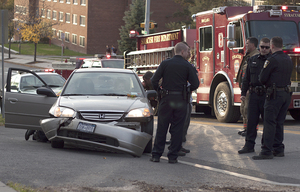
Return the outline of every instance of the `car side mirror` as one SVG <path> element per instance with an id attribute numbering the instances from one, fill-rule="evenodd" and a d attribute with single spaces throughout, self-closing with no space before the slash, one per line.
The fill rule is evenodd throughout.
<path id="1" fill-rule="evenodd" d="M 36 90 L 37 94 L 42 95 L 44 95 L 50 97 L 57 97 L 57 95 L 52 91 L 54 90 L 45 87 L 41 87 Z"/>
<path id="2" fill-rule="evenodd" d="M 157 96 L 157 92 L 154 90 L 147 90 L 146 93 L 148 100 L 155 100 Z"/>

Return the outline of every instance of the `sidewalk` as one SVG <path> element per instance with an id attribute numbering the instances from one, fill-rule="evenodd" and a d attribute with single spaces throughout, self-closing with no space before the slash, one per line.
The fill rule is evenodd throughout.
<path id="1" fill-rule="evenodd" d="M 52 58 L 52 59 L 45 57 L 38 57 L 36 58 L 36 62 L 34 62 L 34 56 L 30 55 L 22 55 L 11 53 L 11 57 L 10 59 L 8 53 L 4 53 L 4 62 L 16 64 L 22 65 L 31 66 L 35 68 L 52 68 L 52 63 L 56 61 L 57 58 Z M 1 52 L 0 60 L 2 61 L 2 54 Z"/>
<path id="2" fill-rule="evenodd" d="M 3 192 L 15 192 L 17 191 L 13 189 L 4 184 L 5 183 L 0 182 L 0 191 Z"/>

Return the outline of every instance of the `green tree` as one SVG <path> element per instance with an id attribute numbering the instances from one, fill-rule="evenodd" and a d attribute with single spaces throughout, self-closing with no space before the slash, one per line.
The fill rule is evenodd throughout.
<path id="1" fill-rule="evenodd" d="M 34 62 L 36 62 L 36 57 L 37 45 L 39 41 L 43 38 L 47 38 L 51 39 L 52 35 L 52 26 L 61 24 L 57 19 L 57 21 L 46 19 L 44 18 L 46 13 L 44 11 L 51 8 L 49 3 L 44 1 L 40 1 L 38 5 L 36 4 L 29 4 L 27 8 L 25 9 L 19 9 L 17 12 L 15 9 L 16 16 L 16 20 L 18 20 L 16 23 L 16 28 L 18 28 L 23 40 L 26 40 L 34 42 L 35 46 L 34 58 Z M 18 2 L 24 7 L 27 5 L 25 0 L 22 1 L 24 2 L 20 1 Z"/>
<path id="2" fill-rule="evenodd" d="M 264 3 L 264 5 L 296 5 L 296 1 L 300 2 L 297 0 L 266 0 Z"/>
<path id="3" fill-rule="evenodd" d="M 140 35 L 142 28 L 140 27 L 140 23 L 144 22 L 145 14 L 145 0 L 133 0 L 129 10 L 125 12 L 125 16 L 123 18 L 124 22 L 125 20 L 125 25 L 120 27 L 120 40 L 118 40 L 118 46 L 121 52 L 128 51 L 132 51 L 136 49 L 136 39 L 132 38 L 129 37 L 130 30 L 136 30 Z"/>
<path id="4" fill-rule="evenodd" d="M 171 22 L 166 24 L 166 26 L 170 29 L 177 29 L 182 27 L 180 26 L 186 25 L 187 27 L 194 28 L 196 27 L 194 22 L 192 21 L 191 17 L 192 15 L 202 11 L 212 10 L 213 8 L 223 6 L 248 6 L 250 5 L 242 0 L 235 1 L 223 0 L 213 0 L 215 1 L 209 0 L 172 0 L 176 3 L 180 4 L 182 8 L 182 11 L 175 12 L 172 17 L 188 17 L 186 18 L 188 19 L 177 22 Z"/>

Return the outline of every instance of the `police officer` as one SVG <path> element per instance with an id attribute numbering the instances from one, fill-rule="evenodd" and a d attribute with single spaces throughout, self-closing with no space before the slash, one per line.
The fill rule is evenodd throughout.
<path id="1" fill-rule="evenodd" d="M 162 77 L 162 82 L 161 99 L 159 103 L 157 130 L 154 145 L 152 152 L 152 157 L 149 159 L 154 162 L 159 162 L 165 147 L 166 137 L 169 125 L 171 123 L 170 130 L 171 138 L 172 138 L 168 154 L 169 163 L 177 163 L 178 153 L 181 147 L 182 143 L 183 126 L 184 126 L 187 109 L 187 103 L 189 102 L 189 98 L 185 95 L 187 82 L 191 83 L 190 90 L 192 91 L 198 88 L 199 84 L 198 78 L 192 65 L 187 60 L 190 55 L 190 49 L 185 43 L 179 42 L 174 47 L 175 55 L 173 58 L 165 60 L 161 63 L 151 79 L 154 90 L 158 90 L 159 86 L 159 81 Z"/>
<path id="2" fill-rule="evenodd" d="M 246 71 L 242 83 L 241 96 L 241 100 L 245 102 L 247 90 L 250 92 L 249 98 L 248 111 L 248 118 L 246 135 L 244 147 L 237 152 L 240 154 L 254 152 L 255 141 L 257 134 L 257 127 L 259 120 L 259 116 L 261 115 L 263 119 L 264 111 L 265 95 L 265 90 L 263 86 L 259 80 L 259 75 L 262 69 L 265 62 L 270 55 L 270 40 L 267 38 L 261 38 L 259 48 L 260 54 L 254 56 L 249 59 Z"/>
<path id="3" fill-rule="evenodd" d="M 239 87 L 242 88 L 242 80 L 244 76 L 247 66 L 248 59 L 255 55 L 259 54 L 259 53 L 258 49 L 257 51 L 258 39 L 254 37 L 248 37 L 246 43 L 246 53 L 243 58 L 239 68 L 238 73 L 236 77 L 236 82 L 240 83 L 239 84 Z M 246 94 L 245 100 L 242 100 L 241 103 L 240 110 L 243 120 L 243 124 L 244 130 L 237 132 L 241 135 L 244 136 L 246 135 L 247 123 L 248 122 L 247 115 L 248 106 L 249 98 L 249 94 Z"/>
<path id="4" fill-rule="evenodd" d="M 283 125 L 286 115 L 289 104 L 290 106 L 291 96 L 290 87 L 291 81 L 290 81 L 292 73 L 293 65 L 291 60 L 289 56 L 285 54 L 282 50 L 283 45 L 283 41 L 281 37 L 273 37 L 271 40 L 270 45 L 272 53 L 272 56 L 267 59 L 261 72 L 259 78 L 260 82 L 267 88 L 266 97 L 264 108 L 264 121 L 263 138 L 263 142 L 261 147 L 261 151 L 258 156 L 251 157 L 255 160 L 271 159 L 275 156 L 279 157 L 283 157 L 284 153 L 283 134 L 284 134 Z"/>

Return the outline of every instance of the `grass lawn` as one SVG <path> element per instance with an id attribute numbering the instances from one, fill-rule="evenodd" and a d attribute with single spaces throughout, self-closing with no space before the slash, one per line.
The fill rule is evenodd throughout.
<path id="1" fill-rule="evenodd" d="M 39 43 L 37 45 L 37 55 L 46 56 L 61 56 L 61 51 L 62 51 L 60 46 L 58 46 L 51 44 L 52 45 Z M 21 54 L 24 55 L 34 55 L 34 43 L 21 42 Z M 66 49 L 65 48 L 63 55 L 64 56 L 91 56 L 93 55 L 84 54 Z M 11 49 L 17 51 L 19 51 L 19 43 L 12 43 L 11 45 Z M 8 48 L 9 46 L 9 44 L 7 44 L 3 45 Z"/>

